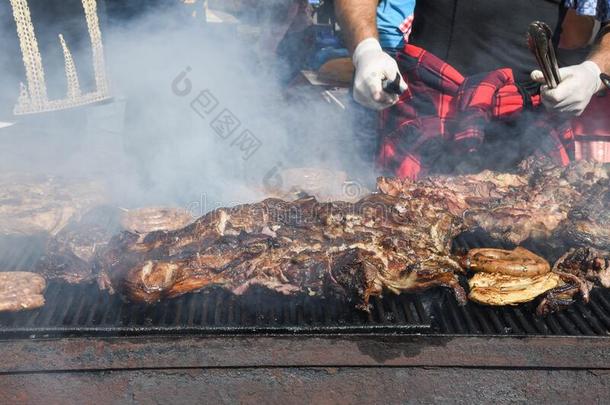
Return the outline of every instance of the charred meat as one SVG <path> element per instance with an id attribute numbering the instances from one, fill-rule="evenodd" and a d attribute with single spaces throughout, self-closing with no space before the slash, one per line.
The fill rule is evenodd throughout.
<path id="1" fill-rule="evenodd" d="M 72 220 L 60 231 L 55 236 L 50 238 L 42 255 L 36 264 L 35 271 L 43 276 L 48 280 L 60 280 L 70 283 L 90 282 L 96 279 L 94 256 L 99 251 L 104 250 L 111 239 L 121 232 L 127 230 L 139 235 L 140 240 L 147 234 L 154 231 L 174 230 L 186 226 L 193 218 L 185 211 L 167 207 L 158 207 L 144 208 L 128 211 L 108 206 L 99 206 L 90 210 L 80 217 Z"/>
<path id="2" fill-rule="evenodd" d="M 589 294 L 592 288 L 597 285 L 601 287 L 610 288 L 610 253 L 606 251 L 601 251 L 590 248 L 577 248 L 571 250 L 561 257 L 553 267 L 553 273 L 557 274 L 563 281 L 562 285 L 548 292 L 537 308 L 538 315 L 544 315 L 554 312 L 572 304 L 579 295 L 585 302 L 589 302 Z"/>
<path id="3" fill-rule="evenodd" d="M 462 268 L 450 256 L 451 239 L 461 231 L 460 221 L 440 202 L 433 204 L 426 200 L 416 199 L 407 200 L 387 195 L 371 195 L 355 203 L 320 203 L 313 196 L 291 202 L 271 198 L 260 203 L 212 211 L 184 229 L 171 232 L 152 232 L 141 241 L 136 234 L 125 233 L 114 239 L 108 249 L 99 255 L 100 267 L 106 270 L 103 282 L 132 300 L 149 302 L 190 292 L 217 284 L 239 295 L 255 284 L 285 294 L 338 295 L 350 300 L 358 307 L 367 309 L 370 297 L 379 295 L 386 290 L 398 292 L 423 290 L 435 286 L 450 287 L 462 303 L 466 296 L 455 275 Z"/>
<path id="4" fill-rule="evenodd" d="M 121 231 L 120 220 L 121 211 L 115 208 L 106 206 L 101 206 L 90 210 L 80 218 L 71 221 L 56 235 L 48 240 L 43 253 L 35 265 L 35 272 L 42 275 L 48 280 L 60 280 L 71 284 L 95 281 L 93 259 L 95 252 L 107 244 L 114 235 Z"/>
<path id="5" fill-rule="evenodd" d="M 567 216 L 567 220 L 563 222 L 560 228 L 557 232 L 557 239 L 573 246 L 578 246 L 591 247 L 610 251 L 610 180 L 606 179 L 598 182 L 588 189 L 584 198 L 573 207 L 569 212 Z"/>
<path id="6" fill-rule="evenodd" d="M 608 166 L 589 162 L 577 162 L 565 168 L 548 165 L 544 162 L 527 160 L 523 163 L 517 173 L 511 174 L 486 171 L 473 175 L 432 177 L 415 182 L 407 180 L 389 179 L 382 178 L 378 180 L 378 188 L 382 193 L 410 198 L 423 194 L 432 199 L 445 199 L 453 214 L 464 218 L 466 228 L 481 228 L 495 239 L 517 245 L 529 239 L 548 242 L 561 237 L 576 242 L 580 239 L 593 240 L 599 248 L 607 239 L 607 228 L 602 225 L 608 221 L 607 203 Z M 588 217 L 584 219 L 583 212 L 589 207 Z M 569 215 L 581 221 L 569 221 Z M 595 221 L 602 223 L 600 227 L 594 227 Z M 558 229 L 563 229 L 562 234 L 558 234 Z M 602 202 L 593 204 L 593 200 Z"/>

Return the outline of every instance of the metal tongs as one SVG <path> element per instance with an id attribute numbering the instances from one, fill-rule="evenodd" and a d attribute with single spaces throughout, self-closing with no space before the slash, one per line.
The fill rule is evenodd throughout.
<path id="1" fill-rule="evenodd" d="M 529 25 L 528 34 L 528 45 L 530 49 L 534 54 L 544 76 L 546 84 L 550 88 L 556 88 L 561 81 L 557 59 L 552 41 L 552 31 L 546 23 L 539 21 L 534 21 Z"/>

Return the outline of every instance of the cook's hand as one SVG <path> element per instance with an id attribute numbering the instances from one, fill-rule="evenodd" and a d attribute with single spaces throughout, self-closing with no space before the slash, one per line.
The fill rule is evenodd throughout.
<path id="1" fill-rule="evenodd" d="M 399 95 L 386 93 L 382 87 L 382 81 L 386 79 L 393 82 L 399 72 L 397 63 L 393 58 L 383 51 L 377 39 L 373 38 L 368 38 L 359 43 L 354 52 L 353 57 L 353 62 L 355 67 L 354 94 L 355 100 L 366 107 L 377 110 L 382 110 L 395 104 L 399 100 Z M 401 93 L 407 90 L 407 85 L 401 75 L 400 88 Z"/>
<path id="2" fill-rule="evenodd" d="M 565 113 L 577 116 L 581 115 L 589 103 L 593 95 L 603 88 L 603 84 L 600 78 L 601 70 L 594 61 L 586 61 L 580 64 L 559 69 L 561 79 L 561 83 L 554 89 L 550 89 L 544 84 L 541 89 L 542 102 L 548 110 L 561 113 Z M 544 83 L 544 76 L 540 70 L 536 70 L 531 73 L 531 79 L 539 83 Z"/>

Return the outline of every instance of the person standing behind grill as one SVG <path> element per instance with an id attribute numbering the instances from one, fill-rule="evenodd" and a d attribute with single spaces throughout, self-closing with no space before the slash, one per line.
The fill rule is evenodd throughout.
<path id="1" fill-rule="evenodd" d="M 444 98 L 450 90 L 453 98 L 469 95 L 471 99 L 461 98 L 446 104 L 434 105 L 437 115 L 435 125 L 442 129 L 421 128 L 430 123 L 412 116 L 422 105 L 417 94 L 403 93 L 400 100 L 401 105 L 384 112 L 387 121 L 394 121 L 386 132 L 402 130 L 403 139 L 388 146 L 382 143 L 381 159 L 393 160 L 392 165 L 382 160 L 382 165 L 402 177 L 416 177 L 425 173 L 429 168 L 421 168 L 428 164 L 435 164 L 449 154 L 445 149 L 447 138 L 445 125 L 449 120 L 446 109 L 457 105 L 484 114 L 471 120 L 480 126 L 482 120 L 496 119 L 491 124 L 497 137 L 510 142 L 506 145 L 497 144 L 487 150 L 492 158 L 483 164 L 476 163 L 465 170 L 477 170 L 511 155 L 507 165 L 515 164 L 523 151 L 534 138 L 518 139 L 518 134 L 529 127 L 538 125 L 543 117 L 534 103 L 540 104 L 539 87 L 530 78 L 530 73 L 536 69 L 535 60 L 525 44 L 524 35 L 530 22 L 537 20 L 546 21 L 555 32 L 560 14 L 560 2 L 550 0 L 524 1 L 504 0 L 492 2 L 485 0 L 460 1 L 456 0 L 432 0 L 417 2 L 411 42 L 448 63 L 444 64 L 427 54 L 423 59 L 439 69 L 432 75 L 441 78 L 439 88 L 434 89 L 436 98 Z M 391 62 L 378 43 L 374 15 L 378 3 L 374 0 L 336 0 L 338 19 L 352 51 L 355 68 L 354 98 L 362 104 L 381 111 L 399 102 L 399 97 L 382 92 L 382 81 L 394 79 L 399 70 L 398 65 Z M 594 94 L 603 88 L 599 73 L 609 71 L 610 43 L 603 43 L 584 63 L 568 63 L 569 67 L 564 69 L 565 80 L 554 90 L 542 88 L 542 98 L 548 110 L 579 114 Z M 462 128 L 462 133 L 450 133 L 452 141 L 459 138 L 465 140 L 460 151 L 443 165 L 443 170 L 454 170 L 456 165 L 478 159 L 471 152 L 487 141 L 487 128 Z M 565 166 L 573 154 L 573 137 L 568 127 L 547 128 L 550 135 L 538 151 L 552 156 L 557 163 Z M 509 90 L 508 97 L 495 97 L 476 108 L 485 87 L 495 86 L 496 95 Z M 406 65 L 420 69 L 414 62 L 417 58 L 416 49 L 411 47 L 412 55 L 400 54 Z M 521 105 L 511 106 L 510 101 L 522 97 Z M 507 87 L 500 87 L 497 82 L 505 79 L 508 74 Z M 494 72 L 483 80 L 476 76 L 489 71 Z M 413 145 L 420 148 L 417 153 L 409 154 Z M 413 121 L 417 121 L 413 126 L 404 117 L 405 113 Z M 421 148 L 426 143 L 426 156 L 421 155 Z M 438 136 L 430 143 L 431 135 L 435 130 Z M 447 89 L 448 83 L 460 90 Z M 436 103 L 435 97 L 429 97 L 428 102 Z M 417 79 L 432 81 L 430 76 Z M 582 85 L 574 91 L 576 82 Z M 401 90 L 408 86 L 402 81 Z M 477 157 L 487 158 L 484 152 Z M 498 100 L 505 104 L 497 105 Z"/>
<path id="2" fill-rule="evenodd" d="M 374 35 L 359 41 L 358 53 L 353 53 L 353 61 L 357 71 L 354 89 L 354 99 L 367 108 L 379 110 L 398 101 L 398 96 L 388 94 L 382 91 L 381 79 L 388 78 L 394 79 L 398 71 L 397 63 L 391 55 L 401 49 L 408 40 L 411 33 L 415 4 L 415 0 L 382 0 L 369 3 L 376 6 L 376 13 L 366 15 L 366 25 L 372 27 L 374 31 Z M 346 40 L 349 48 L 353 42 L 353 34 L 348 31 Z M 407 85 L 403 80 L 400 84 L 402 91 L 406 90 Z M 338 10 L 343 7 L 342 0 L 335 3 Z M 349 50 L 354 51 L 353 46 Z"/>
<path id="3" fill-rule="evenodd" d="M 575 132 L 575 153 L 576 159 L 592 160 L 604 163 L 610 163 L 610 95 L 607 91 L 592 98 L 584 112 L 573 120 L 572 124 Z M 571 48 L 581 48 L 588 49 L 591 44 L 595 42 L 598 37 L 602 37 L 602 41 L 610 41 L 610 37 L 604 34 L 610 30 L 610 0 L 599 1 L 593 0 L 568 0 L 567 5 L 572 8 L 563 25 L 563 33 L 568 35 L 565 42 L 563 36 L 560 46 Z"/>

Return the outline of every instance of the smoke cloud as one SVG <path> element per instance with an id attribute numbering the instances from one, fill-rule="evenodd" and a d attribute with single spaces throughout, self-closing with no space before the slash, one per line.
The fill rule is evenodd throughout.
<path id="1" fill-rule="evenodd" d="M 293 90 L 290 99 L 285 96 L 286 85 L 279 80 L 278 70 L 259 40 L 257 31 L 244 26 L 206 25 L 186 14 L 183 7 L 153 8 L 137 18 L 109 21 L 102 25 L 107 66 L 114 99 L 112 103 L 29 117 L 10 117 L 10 111 L 17 97 L 19 81 L 24 81 L 22 68 L 14 61 L 21 58 L 9 4 L 2 9 L 3 37 L 9 39 L 3 47 L 0 63 L 5 74 L 0 84 L 0 121 L 17 120 L 16 126 L 0 130 L 1 171 L 17 170 L 57 175 L 89 177 L 106 183 L 115 203 L 127 207 L 164 204 L 183 206 L 198 205 L 201 214 L 218 206 L 249 202 L 264 197 L 265 185 L 279 168 L 318 167 L 349 171 L 350 177 L 366 183 L 373 178 L 372 164 L 360 158 L 351 111 L 332 106 L 319 95 L 320 91 L 305 88 Z M 91 83 L 89 67 L 82 67 L 91 61 L 88 40 L 78 41 L 63 33 L 74 55 L 82 84 Z M 55 97 L 63 97 L 56 89 L 65 89 L 62 64 L 53 63 L 54 57 L 46 57 L 43 49 L 43 64 L 52 72 L 47 79 Z M 45 32 L 45 44 L 61 52 L 54 30 L 35 26 L 37 31 Z M 262 11 L 255 8 L 247 15 L 239 15 L 243 21 L 256 20 Z M 57 23 L 53 29 L 64 27 Z"/>

